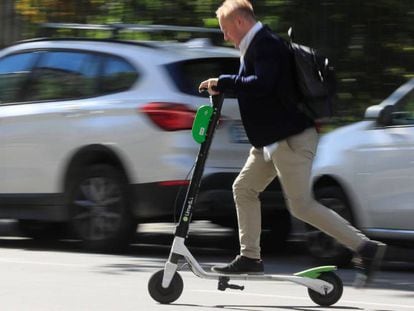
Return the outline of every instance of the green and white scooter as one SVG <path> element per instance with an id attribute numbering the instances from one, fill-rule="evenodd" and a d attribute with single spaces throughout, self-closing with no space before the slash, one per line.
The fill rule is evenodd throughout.
<path id="1" fill-rule="evenodd" d="M 194 274 L 201 278 L 218 280 L 218 289 L 223 291 L 228 288 L 243 290 L 244 286 L 230 284 L 229 280 L 270 281 L 289 281 L 307 287 L 309 296 L 315 303 L 321 306 L 330 306 L 336 303 L 342 296 L 343 286 L 341 279 L 334 272 L 336 266 L 322 266 L 313 268 L 290 275 L 275 275 L 223 274 L 206 272 L 192 255 L 185 244 L 193 211 L 193 204 L 196 200 L 204 168 L 215 130 L 219 121 L 224 98 L 223 94 L 210 96 L 210 105 L 201 106 L 198 110 L 192 128 L 192 134 L 195 141 L 201 144 L 188 190 L 186 196 L 180 218 L 174 234 L 174 238 L 169 257 L 163 269 L 154 273 L 149 280 L 148 287 L 149 293 L 154 300 L 163 304 L 168 304 L 178 300 L 183 290 L 183 281 L 179 273 L 179 261 L 183 260 L 187 263 Z"/>

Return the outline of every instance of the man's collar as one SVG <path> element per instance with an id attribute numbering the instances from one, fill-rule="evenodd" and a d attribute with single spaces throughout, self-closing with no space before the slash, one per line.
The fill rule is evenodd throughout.
<path id="1" fill-rule="evenodd" d="M 241 55 L 244 55 L 246 52 L 250 44 L 257 32 L 261 30 L 263 26 L 261 22 L 257 22 L 246 34 L 241 41 L 239 45 L 239 49 L 241 53 Z"/>

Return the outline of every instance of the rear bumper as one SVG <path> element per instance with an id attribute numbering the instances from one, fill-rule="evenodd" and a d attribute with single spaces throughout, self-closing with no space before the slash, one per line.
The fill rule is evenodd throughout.
<path id="1" fill-rule="evenodd" d="M 164 221 L 173 221 L 174 214 L 178 215 L 185 197 L 187 186 L 163 186 L 159 183 L 147 183 L 145 184 L 136 184 L 130 186 L 132 213 L 141 222 Z"/>
<path id="2" fill-rule="evenodd" d="M 187 190 L 188 186 L 163 186 L 163 183 L 150 183 L 146 184 L 131 185 L 133 213 L 141 222 L 162 221 L 173 221 L 178 219 L 182 208 Z M 234 218 L 236 214 L 232 191 L 232 185 L 237 174 L 233 173 L 215 173 L 204 177 L 202 181 L 199 194 L 194 206 L 193 215 L 193 219 L 213 220 L 217 219 Z M 276 179 L 260 196 L 262 204 L 262 210 L 264 214 L 270 214 L 273 212 L 286 209 L 284 198 L 278 181 Z"/>
<path id="3" fill-rule="evenodd" d="M 169 183 L 161 182 L 159 183 L 151 183 L 131 185 L 129 188 L 132 212 L 139 222 L 175 221 L 179 218 L 188 186 L 181 186 Z M 27 194 L 12 195 L 0 194 L 0 218 L 41 220 L 46 221 L 69 221 L 69 211 L 65 203 L 63 194 Z M 194 205 L 193 218 L 203 220 L 220 221 L 235 220 L 236 214 L 232 191 L 232 185 L 237 173 L 216 173 L 203 177 L 198 198 Z M 272 213 L 286 208 L 279 184 L 276 180 L 260 196 L 262 203 L 263 221 L 271 220 Z"/>

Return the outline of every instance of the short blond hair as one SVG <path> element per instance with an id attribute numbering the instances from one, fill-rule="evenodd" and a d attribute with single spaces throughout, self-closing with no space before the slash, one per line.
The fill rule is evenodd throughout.
<path id="1" fill-rule="evenodd" d="M 255 19 L 255 17 L 253 7 L 251 3 L 247 0 L 225 0 L 221 6 L 217 9 L 216 14 L 217 18 L 226 18 L 236 12 L 242 15 L 247 18 L 250 18 Z"/>

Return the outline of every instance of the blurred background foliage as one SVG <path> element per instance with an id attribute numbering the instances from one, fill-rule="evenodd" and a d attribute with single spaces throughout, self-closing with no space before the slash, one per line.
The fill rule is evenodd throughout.
<path id="1" fill-rule="evenodd" d="M 336 67 L 338 83 L 337 118 L 338 122 L 345 123 L 361 119 L 366 106 L 378 103 L 397 87 L 408 79 L 414 77 L 414 0 L 261 0 L 252 1 L 257 17 L 285 38 L 289 27 L 294 27 L 295 41 L 319 49 L 330 58 L 330 63 Z M 219 27 L 214 13 L 222 1 L 212 0 L 178 0 L 174 1 L 150 0 L 14 0 L 13 10 L 19 18 L 21 30 L 20 39 L 36 36 L 39 24 L 47 22 L 94 23 L 136 23 L 190 26 Z M 182 35 L 171 38 L 171 33 L 157 33 L 156 39 L 185 39 Z M 149 34 L 139 34 L 137 38 L 148 39 Z M 4 5 L 11 0 L 2 0 L 0 7 Z M 93 36 L 104 36 L 94 32 Z"/>

